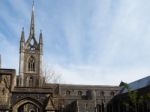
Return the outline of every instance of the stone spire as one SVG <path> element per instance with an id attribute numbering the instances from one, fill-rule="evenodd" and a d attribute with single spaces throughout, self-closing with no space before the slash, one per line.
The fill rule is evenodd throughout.
<path id="1" fill-rule="evenodd" d="M 25 41 L 24 28 L 22 28 L 21 36 L 20 41 L 20 52 L 23 52 Z"/>
<path id="2" fill-rule="evenodd" d="M 24 28 L 22 28 L 22 30 L 20 42 L 24 42 L 25 40 L 24 32 Z"/>
<path id="3" fill-rule="evenodd" d="M 39 41 L 40 44 L 43 44 L 43 37 L 42 30 L 40 30 L 40 34 Z"/>
<path id="4" fill-rule="evenodd" d="M 42 55 L 43 53 L 43 37 L 42 30 L 40 30 L 39 43 L 40 54 Z M 42 57 L 41 56 L 41 58 L 42 58 Z"/>
<path id="5" fill-rule="evenodd" d="M 34 16 L 35 16 L 34 11 L 34 2 L 33 0 L 32 11 L 31 19 L 30 30 L 30 35 L 31 37 L 35 37 L 35 29 Z"/>
<path id="6" fill-rule="evenodd" d="M 34 2 L 33 0 L 32 11 L 31 18 L 30 29 L 29 38 L 27 39 L 26 46 L 29 46 L 32 39 L 33 39 L 34 42 L 33 42 L 36 47 L 37 45 L 37 44 L 35 32 L 35 15 L 34 6 Z"/>

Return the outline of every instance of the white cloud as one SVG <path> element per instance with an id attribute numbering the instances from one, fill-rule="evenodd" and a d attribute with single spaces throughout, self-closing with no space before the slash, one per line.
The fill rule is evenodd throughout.
<path id="1" fill-rule="evenodd" d="M 63 66 L 57 65 L 55 65 L 54 68 L 60 73 L 62 73 L 63 81 L 65 78 L 65 83 L 78 84 L 90 84 L 95 85 L 93 84 L 102 85 L 120 85 L 118 84 L 122 81 L 126 81 L 125 82 L 129 83 L 131 82 L 147 76 L 149 75 L 146 73 L 150 73 L 150 70 L 147 68 L 141 68 L 143 67 L 133 69 L 123 70 L 112 68 L 102 69 L 98 67 L 84 65 L 80 66 L 72 65 L 67 68 Z"/>

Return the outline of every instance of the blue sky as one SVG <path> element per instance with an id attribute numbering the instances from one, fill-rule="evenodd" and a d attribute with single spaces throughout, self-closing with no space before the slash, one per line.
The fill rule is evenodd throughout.
<path id="1" fill-rule="evenodd" d="M 36 33 L 36 37 L 38 40 L 39 36 L 40 29 L 42 29 L 44 38 L 44 63 L 48 65 L 54 69 L 58 72 L 62 74 L 63 83 L 82 84 L 111 85 L 118 85 L 122 79 L 124 82 L 130 82 L 149 75 L 150 73 L 150 1 L 148 0 L 35 0 Z M 19 60 L 19 43 L 22 27 L 24 27 L 26 39 L 28 38 L 29 33 L 29 29 L 31 14 L 32 4 L 32 0 L 0 0 L 0 53 L 2 56 L 2 66 L 5 68 L 15 68 L 18 72 Z"/>

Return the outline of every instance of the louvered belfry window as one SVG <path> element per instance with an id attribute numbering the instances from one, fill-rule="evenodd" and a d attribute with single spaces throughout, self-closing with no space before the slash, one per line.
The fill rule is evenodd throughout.
<path id="1" fill-rule="evenodd" d="M 31 56 L 28 61 L 28 71 L 35 72 L 35 60 L 33 56 Z"/>

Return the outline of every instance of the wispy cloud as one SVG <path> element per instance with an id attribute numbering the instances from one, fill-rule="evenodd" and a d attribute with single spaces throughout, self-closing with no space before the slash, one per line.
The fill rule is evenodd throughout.
<path id="1" fill-rule="evenodd" d="M 146 0 L 141 1 L 139 0 L 127 0 L 123 1 L 115 0 L 69 0 L 58 0 L 52 1 L 46 0 L 44 1 L 38 0 L 35 2 L 36 20 L 36 34 L 38 39 L 40 29 L 44 30 L 43 31 L 44 39 L 44 60 L 49 64 L 54 67 L 63 74 L 63 77 L 66 83 L 95 84 L 118 84 L 122 80 L 129 82 L 146 76 L 150 74 L 149 68 L 150 66 L 150 51 L 149 53 L 150 45 L 150 17 L 149 13 L 150 7 L 150 1 Z M 7 0 L 2 0 L 0 3 L 0 14 L 1 12 L 0 19 L 0 54 L 2 54 L 4 67 L 12 67 L 18 69 L 19 51 L 19 41 L 20 37 L 21 27 L 25 27 L 26 38 L 28 38 L 29 27 L 30 21 L 32 1 L 21 0 L 15 0 L 11 1 Z"/>

